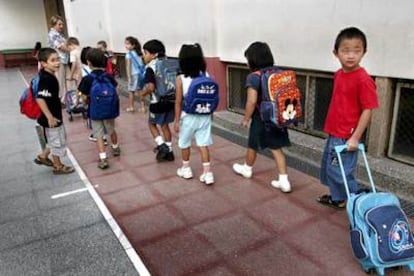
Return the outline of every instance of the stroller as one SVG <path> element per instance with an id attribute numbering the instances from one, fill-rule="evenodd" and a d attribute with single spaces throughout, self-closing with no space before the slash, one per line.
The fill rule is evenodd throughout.
<path id="1" fill-rule="evenodd" d="M 65 100 L 66 110 L 69 115 L 69 121 L 73 121 L 73 114 L 82 114 L 83 119 L 87 119 L 87 112 L 88 106 L 85 100 L 82 96 L 80 98 L 79 96 L 79 101 L 77 105 L 75 105 L 76 100 L 77 96 L 76 93 L 78 92 L 75 90 L 70 90 L 66 92 L 65 96 Z"/>

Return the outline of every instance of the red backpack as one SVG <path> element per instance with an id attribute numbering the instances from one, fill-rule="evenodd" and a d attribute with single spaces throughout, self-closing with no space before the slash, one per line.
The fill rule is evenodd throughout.
<path id="1" fill-rule="evenodd" d="M 266 126 L 275 126 L 280 128 L 292 125 L 297 126 L 299 118 L 302 116 L 301 99 L 301 93 L 297 86 L 295 72 L 290 70 L 286 71 L 282 71 L 276 67 L 255 72 L 257 74 L 261 76 L 262 100 L 259 109 L 261 117 Z"/>
<path id="2" fill-rule="evenodd" d="M 37 102 L 36 103 L 37 92 L 38 94 L 39 75 L 36 75 L 30 82 L 29 87 L 25 88 L 19 101 L 20 107 L 20 112 L 30 119 L 38 119 L 41 115 L 42 113 L 40 108 Z"/>

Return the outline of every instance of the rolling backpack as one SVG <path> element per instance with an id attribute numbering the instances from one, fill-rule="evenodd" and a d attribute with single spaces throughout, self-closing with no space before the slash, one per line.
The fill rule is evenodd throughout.
<path id="1" fill-rule="evenodd" d="M 301 93 L 297 86 L 295 72 L 290 70 L 286 71 L 282 71 L 276 67 L 270 67 L 253 73 L 260 75 L 261 79 L 260 85 L 262 93 L 262 100 L 259 107 L 260 114 L 263 122 L 265 123 L 266 127 L 270 127 L 274 126 L 281 128 L 293 125 L 297 127 L 299 118 L 302 116 L 301 99 Z"/>
<path id="2" fill-rule="evenodd" d="M 187 92 L 183 99 L 183 104 L 182 108 L 185 113 L 191 114 L 208 115 L 214 112 L 218 106 L 219 100 L 219 87 L 216 81 L 215 81 L 204 73 L 197 77 L 192 80 Z"/>
<path id="3" fill-rule="evenodd" d="M 365 153 L 365 148 L 363 144 L 359 144 L 358 150 L 362 153 L 372 192 L 351 193 L 347 181 L 341 157 L 341 152 L 346 150 L 347 146 L 343 145 L 335 147 L 344 184 L 348 199 L 346 208 L 348 217 L 350 222 L 350 237 L 353 253 L 365 271 L 370 273 L 373 269 L 380 275 L 384 275 L 385 268 L 400 266 L 408 266 L 409 270 L 414 272 L 414 238 L 410 224 L 403 210 L 401 209 L 399 200 L 394 194 L 386 192 L 377 192 L 374 184 Z"/>
<path id="4" fill-rule="evenodd" d="M 99 75 L 93 72 L 88 76 L 92 78 L 92 83 L 89 96 L 90 100 L 89 104 L 90 106 L 90 111 L 89 116 L 91 120 L 100 120 L 113 119 L 119 116 L 119 97 L 116 90 L 114 86 L 111 82 L 110 78 L 106 72 L 99 74 Z"/>
<path id="5" fill-rule="evenodd" d="M 34 120 L 38 119 L 41 115 L 42 113 L 40 108 L 36 100 L 37 95 L 38 91 L 39 80 L 40 80 L 39 74 L 37 74 L 30 82 L 29 86 L 25 88 L 20 98 L 19 102 L 20 108 L 20 112 L 30 119 L 34 119 Z"/>

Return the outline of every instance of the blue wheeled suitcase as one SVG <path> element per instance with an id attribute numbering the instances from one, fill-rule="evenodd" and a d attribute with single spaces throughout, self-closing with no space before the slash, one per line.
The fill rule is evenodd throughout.
<path id="1" fill-rule="evenodd" d="M 347 145 L 339 146 L 335 147 L 348 199 L 346 208 L 350 223 L 350 235 L 353 252 L 364 270 L 368 272 L 375 269 L 379 275 L 384 275 L 385 268 L 400 266 L 408 266 L 410 271 L 414 271 L 414 239 L 412 230 L 408 220 L 404 212 L 401 208 L 398 198 L 391 193 L 381 192 L 377 192 L 372 177 L 365 152 L 364 144 L 360 144 L 358 149 L 362 154 L 368 174 L 369 181 L 371 186 L 371 192 L 350 193 L 341 157 L 341 153 L 347 149 Z"/>

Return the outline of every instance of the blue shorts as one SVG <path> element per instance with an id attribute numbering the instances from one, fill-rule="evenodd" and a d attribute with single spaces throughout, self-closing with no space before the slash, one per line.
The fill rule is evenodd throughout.
<path id="1" fill-rule="evenodd" d="M 174 113 L 175 115 L 174 109 L 164 113 L 155 113 L 149 112 L 149 123 L 151 124 L 162 125 L 160 126 L 174 122 Z"/>
<path id="2" fill-rule="evenodd" d="M 337 155 L 335 151 L 335 146 L 342 145 L 346 144 L 346 140 L 341 138 L 337 138 L 330 135 L 326 143 L 322 159 L 321 166 L 320 179 L 321 183 L 329 187 L 331 196 L 333 200 L 347 200 L 344 183 L 340 169 Z M 358 184 L 355 177 L 355 173 L 357 165 L 358 151 L 350 151 L 348 152 L 342 152 L 341 155 L 343 165 L 346 177 L 351 193 L 354 193 L 358 191 Z"/>
<path id="3" fill-rule="evenodd" d="M 211 130 L 211 115 L 199 115 L 185 114 L 180 120 L 180 126 L 178 142 L 178 146 L 182 149 L 189 148 L 191 144 L 192 137 L 195 137 L 195 140 L 198 147 L 203 147 L 212 145 Z"/>

